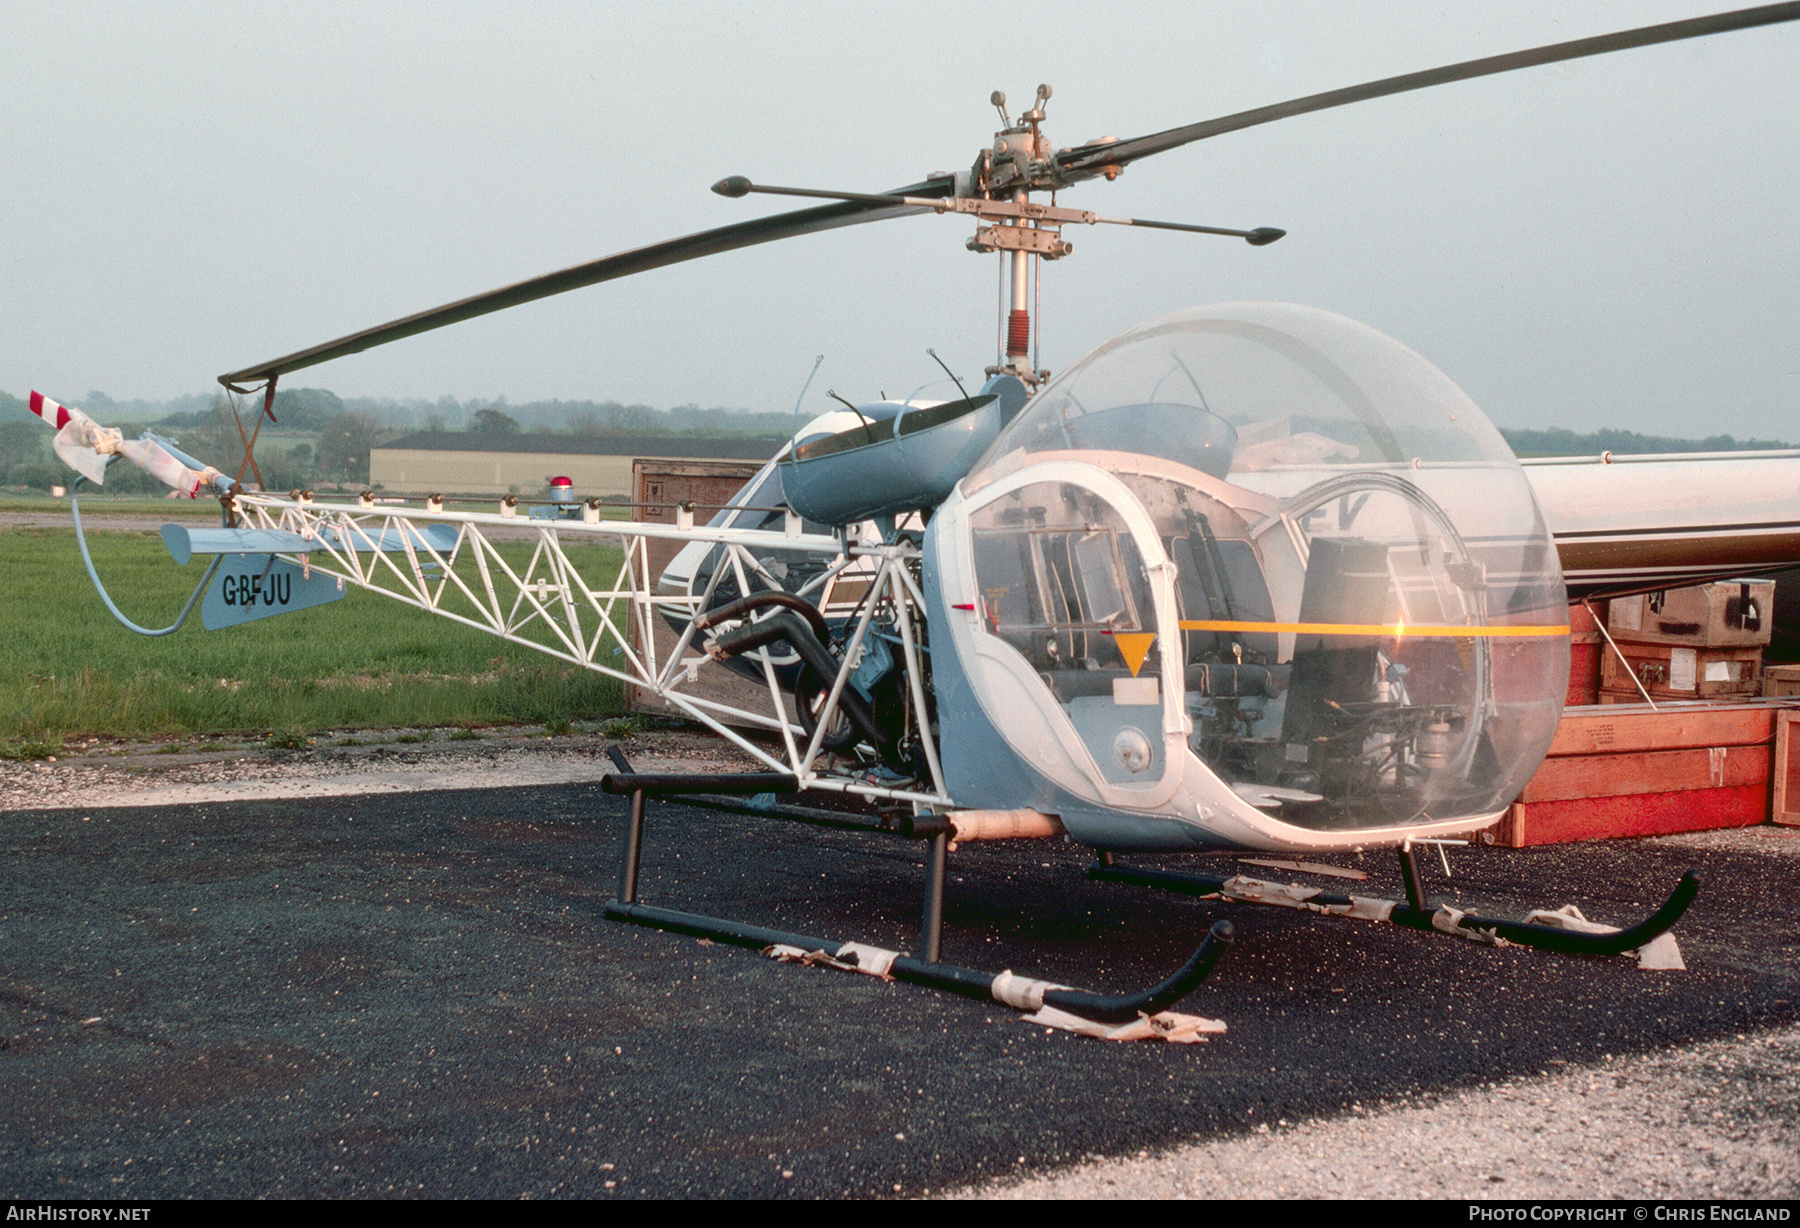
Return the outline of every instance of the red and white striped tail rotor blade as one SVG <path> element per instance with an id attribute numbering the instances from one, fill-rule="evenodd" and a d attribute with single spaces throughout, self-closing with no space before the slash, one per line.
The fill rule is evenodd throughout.
<path id="1" fill-rule="evenodd" d="M 36 391 L 31 391 L 29 401 L 30 409 L 54 429 L 61 430 L 71 419 L 86 418 L 80 411 L 65 407 Z"/>
<path id="2" fill-rule="evenodd" d="M 107 455 L 120 455 L 190 499 L 221 474 L 213 468 L 194 469 L 152 439 L 125 440 L 120 431 L 98 425 L 78 409 L 65 406 L 33 390 L 29 402 L 31 410 L 58 432 L 53 446 L 59 458 L 90 481 L 103 485 Z"/>
<path id="3" fill-rule="evenodd" d="M 52 448 L 63 462 L 89 480 L 103 485 L 106 463 L 101 454 L 116 452 L 118 443 L 123 439 L 120 432 L 99 426 L 78 409 L 62 405 L 34 390 L 30 395 L 30 409 L 58 432 Z"/>

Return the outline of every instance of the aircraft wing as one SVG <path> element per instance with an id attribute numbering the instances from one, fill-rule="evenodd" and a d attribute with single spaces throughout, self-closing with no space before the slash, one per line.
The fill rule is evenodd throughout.
<path id="1" fill-rule="evenodd" d="M 1800 566 L 1800 450 L 1789 451 L 1541 458 L 1522 461 L 1549 524 L 1571 596 L 1679 586 L 1742 574 Z"/>

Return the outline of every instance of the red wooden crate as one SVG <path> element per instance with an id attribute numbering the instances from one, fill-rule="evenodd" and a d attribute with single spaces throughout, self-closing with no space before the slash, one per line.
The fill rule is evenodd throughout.
<path id="1" fill-rule="evenodd" d="M 1716 704 L 1691 703 L 1567 709 L 1545 761 L 1493 833 L 1496 842 L 1510 847 L 1754 825 L 1769 818 L 1769 786 L 1778 703 L 1750 702 Z"/>

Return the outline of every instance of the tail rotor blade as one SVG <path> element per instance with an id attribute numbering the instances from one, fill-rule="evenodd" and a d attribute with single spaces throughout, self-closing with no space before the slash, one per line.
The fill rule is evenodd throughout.
<path id="1" fill-rule="evenodd" d="M 65 406 L 33 390 L 29 402 L 32 412 L 58 431 L 53 447 L 60 460 L 88 480 L 103 486 L 108 455 L 121 456 L 190 499 L 207 485 L 219 485 L 224 476 L 210 465 L 195 469 L 153 439 L 125 440 L 119 430 L 99 425 L 77 408 Z"/>
<path id="2" fill-rule="evenodd" d="M 58 432 L 52 446 L 59 459 L 89 481 L 103 485 L 107 462 L 101 454 L 115 451 L 122 437 L 120 432 L 99 426 L 78 409 L 64 406 L 34 390 L 30 394 L 29 409 Z"/>

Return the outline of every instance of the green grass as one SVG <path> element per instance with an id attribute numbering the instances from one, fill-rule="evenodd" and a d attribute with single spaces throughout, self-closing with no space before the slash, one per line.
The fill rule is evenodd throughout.
<path id="1" fill-rule="evenodd" d="M 602 722 L 597 731 L 601 737 L 620 740 L 630 738 L 643 731 L 645 727 L 643 720 L 633 716 L 621 716 Z"/>
<path id="2" fill-rule="evenodd" d="M 202 629 L 198 609 L 174 635 L 148 639 L 125 630 L 108 614 L 82 568 L 72 531 L 0 528 L 0 569 L 6 592 L 0 611 L 0 743 L 47 745 L 80 734 L 159 738 L 231 733 L 269 734 L 291 745 L 325 729 L 543 724 L 608 718 L 623 709 L 618 682 L 369 592 L 352 589 L 339 603 L 215 632 Z M 167 626 L 200 578 L 202 563 L 177 568 L 148 524 L 145 532 L 89 533 L 99 574 L 126 615 L 143 625 Z M 570 546 L 572 556 L 593 559 L 589 579 L 613 575 L 620 555 L 608 547 Z M 532 545 L 523 543 L 503 549 L 511 565 L 522 567 Z"/>
<path id="3" fill-rule="evenodd" d="M 85 515 L 130 516 L 156 520 L 158 524 L 172 519 L 185 523 L 197 520 L 217 523 L 219 512 L 217 503 L 211 500 L 175 500 L 142 496 L 123 496 L 101 495 L 84 486 L 80 496 L 80 505 Z M 69 514 L 69 498 L 53 498 L 46 495 L 26 495 L 7 493 L 0 496 L 0 512 L 34 512 L 59 511 L 66 518 Z"/>
<path id="4" fill-rule="evenodd" d="M 190 500 L 138 495 L 109 495 L 84 486 L 78 500 L 85 516 L 128 517 L 153 521 L 156 526 L 172 520 L 184 523 L 218 524 L 219 508 L 213 498 Z M 69 499 L 32 494 L 8 493 L 0 494 L 0 512 L 32 512 L 60 511 L 66 518 L 69 512 Z M 496 513 L 499 509 L 496 498 L 458 498 L 451 496 L 445 502 L 446 511 Z M 360 489 L 322 488 L 316 491 L 320 503 L 354 504 Z M 630 520 L 631 510 L 627 505 L 605 504 L 598 510 L 601 520 Z M 544 498 L 533 495 L 521 495 L 518 516 L 521 522 L 529 523 L 528 508 L 546 503 Z M 422 509 L 425 497 L 415 494 L 407 497 L 407 506 Z"/>

